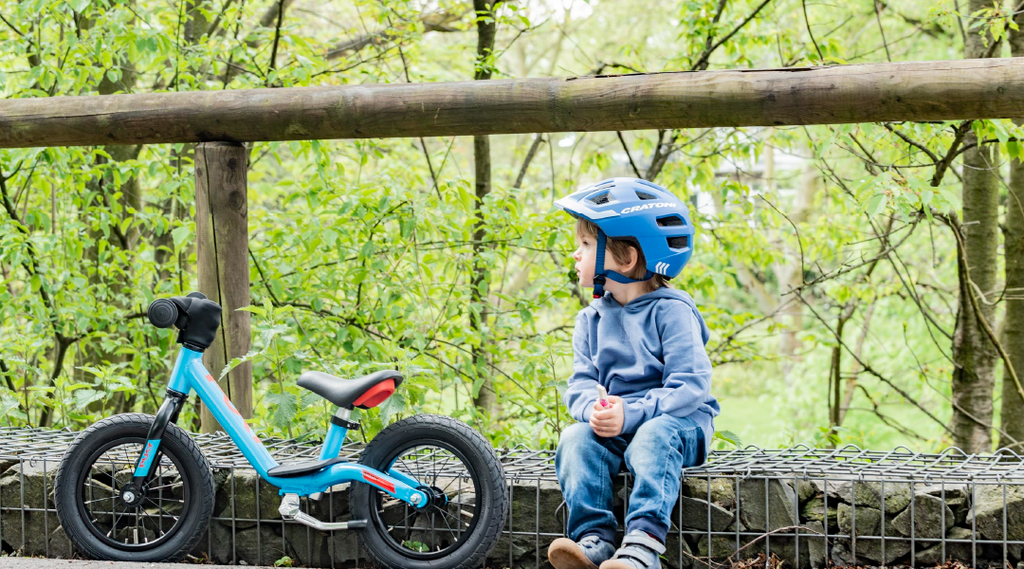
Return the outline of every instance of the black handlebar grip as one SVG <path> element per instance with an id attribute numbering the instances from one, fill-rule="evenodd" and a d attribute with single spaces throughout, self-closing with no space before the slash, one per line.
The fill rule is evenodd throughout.
<path id="1" fill-rule="evenodd" d="M 170 299 L 156 299 L 150 305 L 147 312 L 148 318 L 153 325 L 159 328 L 169 328 L 175 323 L 178 317 L 178 308 Z"/>

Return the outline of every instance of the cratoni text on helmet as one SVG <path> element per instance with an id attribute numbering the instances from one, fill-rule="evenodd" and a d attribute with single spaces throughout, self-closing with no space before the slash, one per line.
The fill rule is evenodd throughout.
<path id="1" fill-rule="evenodd" d="M 620 214 L 625 214 L 630 213 L 636 211 L 654 208 L 674 207 L 678 204 L 674 203 L 669 203 L 664 202 L 660 203 L 656 203 L 640 205 L 626 208 L 621 211 Z"/>

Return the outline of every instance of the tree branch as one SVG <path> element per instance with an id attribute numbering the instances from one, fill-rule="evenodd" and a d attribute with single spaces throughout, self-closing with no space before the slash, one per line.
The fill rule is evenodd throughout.
<path id="1" fill-rule="evenodd" d="M 622 131 L 616 131 L 617 136 L 627 156 L 629 162 L 637 178 L 642 178 L 642 177 L 632 157 L 626 142 L 621 132 Z"/>

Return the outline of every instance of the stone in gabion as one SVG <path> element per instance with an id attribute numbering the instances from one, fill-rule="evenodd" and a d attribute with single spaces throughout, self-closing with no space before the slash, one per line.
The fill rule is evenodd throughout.
<path id="1" fill-rule="evenodd" d="M 210 524 L 208 540 L 204 538 L 195 548 L 206 554 L 209 559 L 219 564 L 226 564 L 244 562 L 251 565 L 271 565 L 283 556 L 295 557 L 295 553 L 281 537 L 280 522 L 276 523 L 270 522 L 243 527 L 236 522 L 233 533 L 231 524 L 213 520 Z"/>
<path id="2" fill-rule="evenodd" d="M 702 500 L 685 497 L 680 498 L 670 519 L 675 523 L 681 522 L 681 527 L 686 529 L 707 531 L 709 506 L 710 510 L 711 530 L 715 532 L 723 531 L 733 522 L 735 517 L 733 513 L 717 505 Z"/>
<path id="3" fill-rule="evenodd" d="M 837 509 L 837 519 L 840 532 L 847 535 L 852 535 L 855 527 L 855 536 L 881 536 L 881 522 L 882 518 L 880 510 L 864 506 L 853 507 L 844 503 L 840 503 Z M 898 535 L 893 525 L 892 517 L 887 515 L 887 521 L 885 531 L 886 536 Z"/>
<path id="4" fill-rule="evenodd" d="M 295 523 L 285 523 L 284 534 L 287 545 L 287 550 L 294 552 L 292 556 L 297 565 L 312 567 L 331 567 L 331 554 L 328 542 L 330 538 L 329 532 L 322 532 L 304 525 Z M 333 533 L 345 532 L 350 530 L 338 530 Z M 267 560 L 263 559 L 264 564 L 267 564 Z"/>
<path id="5" fill-rule="evenodd" d="M 830 482 L 826 485 L 830 503 L 834 499 L 850 504 L 854 504 L 858 507 L 865 506 L 881 510 L 883 491 L 885 496 L 885 515 L 895 515 L 902 511 L 909 504 L 911 497 L 909 483 L 901 483 L 892 482 L 884 483 L 884 488 L 882 482 L 855 482 L 845 481 L 834 483 Z"/>
<path id="6" fill-rule="evenodd" d="M 327 539 L 328 553 L 335 567 L 354 567 L 360 561 L 366 562 L 367 558 L 365 552 L 361 551 L 361 545 L 358 531 L 336 531 Z"/>
<path id="7" fill-rule="evenodd" d="M 543 480 L 522 480 L 515 482 L 512 488 L 510 508 L 512 512 L 513 526 L 512 530 L 520 532 L 562 533 L 563 529 L 561 521 L 556 517 L 556 512 L 564 499 L 558 482 Z"/>
<path id="8" fill-rule="evenodd" d="M 829 533 L 833 534 L 839 531 L 837 516 L 837 503 L 834 499 L 829 501 L 829 506 L 826 511 L 825 504 L 825 495 L 817 495 L 802 506 L 800 516 L 802 520 L 824 522 L 827 518 Z"/>
<path id="9" fill-rule="evenodd" d="M 732 509 L 735 505 L 735 493 L 734 480 L 727 478 L 712 478 L 710 483 L 711 503 L 727 509 Z M 708 482 L 707 478 L 697 477 L 687 477 L 683 482 L 681 489 L 683 496 L 707 501 L 708 493 Z"/>
<path id="10" fill-rule="evenodd" d="M 802 505 L 818 495 L 818 488 L 812 481 L 800 479 L 797 483 L 797 491 L 799 503 Z"/>
<path id="11" fill-rule="evenodd" d="M 983 485 L 977 484 L 975 491 L 976 502 L 966 516 L 965 523 L 969 527 L 976 518 L 978 532 L 986 539 L 997 540 L 1003 540 L 1003 510 L 1004 500 L 1003 487 L 1006 491 L 1005 499 L 1006 505 L 1006 538 L 1013 541 L 1024 540 L 1024 487 L 1018 486 Z"/>
<path id="12" fill-rule="evenodd" d="M 751 530 L 769 531 L 789 526 L 795 525 L 797 521 L 796 509 L 796 495 L 793 489 L 786 483 L 777 479 L 752 478 L 741 480 L 739 484 L 740 493 L 739 498 L 740 518 L 743 524 Z M 766 481 L 767 483 L 767 504 L 766 501 Z"/>
<path id="13" fill-rule="evenodd" d="M 324 492 L 319 500 L 307 500 L 309 505 L 309 513 L 314 517 L 321 520 L 330 522 L 347 520 L 350 512 L 349 495 L 350 483 L 343 483 L 335 486 Z"/>
<path id="14" fill-rule="evenodd" d="M 20 467 L 16 464 L 9 468 L 0 479 L 0 505 L 4 508 L 21 508 L 23 504 L 27 507 L 53 509 L 53 484 L 58 464 L 53 461 L 37 461 L 33 462 L 25 461 Z M 22 498 L 22 480 L 24 480 L 24 495 Z"/>
<path id="15" fill-rule="evenodd" d="M 509 535 L 504 534 L 499 537 L 499 542 L 486 558 L 487 567 L 517 569 L 533 569 L 539 560 L 541 569 L 551 569 L 551 565 L 547 561 L 547 548 L 555 538 L 550 536 L 540 537 L 538 546 L 537 536 L 516 534 L 512 535 L 511 540 Z M 511 562 L 509 553 L 511 548 Z"/>
<path id="16" fill-rule="evenodd" d="M 278 489 L 260 478 L 256 470 L 237 468 L 232 475 L 230 469 L 220 470 L 215 477 L 216 496 L 213 517 L 218 518 L 234 518 L 236 528 L 249 528 L 255 526 L 257 517 L 261 520 L 280 520 L 281 516 L 278 510 L 281 499 Z M 257 484 L 259 488 L 259 495 L 257 500 Z"/>
<path id="17" fill-rule="evenodd" d="M 563 498 L 560 487 L 556 481 L 523 479 L 514 481 L 510 490 L 511 496 L 509 517 L 511 521 L 506 520 L 505 530 L 514 532 L 511 538 L 506 534 L 500 536 L 498 543 L 486 558 L 490 567 L 534 568 L 539 558 L 541 568 L 551 568 L 546 559 L 547 546 L 556 538 L 563 535 L 562 519 L 568 515 L 562 504 Z M 621 512 L 622 498 L 613 494 L 613 511 Z M 624 488 L 621 479 L 616 479 L 612 490 L 618 489 L 618 494 L 624 495 Z M 535 535 L 537 531 L 541 534 L 539 538 Z"/>
<path id="18" fill-rule="evenodd" d="M 918 493 L 925 493 L 940 499 L 954 512 L 955 521 L 946 525 L 964 524 L 970 505 L 970 491 L 967 484 L 953 483 L 947 483 L 943 484 L 935 483 L 933 484 L 915 484 L 915 491 Z"/>
<path id="19" fill-rule="evenodd" d="M 913 534 L 915 538 L 940 538 L 953 525 L 954 517 L 952 510 L 939 499 L 928 494 L 915 494 L 912 508 L 908 507 L 893 519 L 892 524 L 893 529 L 900 534 L 906 536 L 911 536 L 911 510 L 913 510 Z"/>
<path id="20" fill-rule="evenodd" d="M 908 554 L 911 548 L 908 541 L 885 538 L 885 553 L 883 561 L 882 548 L 883 538 L 877 537 L 873 539 L 856 539 L 856 559 L 854 559 L 851 542 L 847 539 L 838 539 L 833 543 L 831 558 L 833 563 L 837 565 L 853 565 L 875 563 L 892 564 L 895 560 Z"/>
<path id="21" fill-rule="evenodd" d="M 50 548 L 49 558 L 54 558 L 69 559 L 77 557 L 75 548 L 74 548 L 62 527 L 58 526 L 55 530 L 52 531 L 49 544 Z"/>
<path id="22" fill-rule="evenodd" d="M 666 540 L 666 551 L 662 556 L 666 562 L 664 565 L 678 569 L 688 569 L 694 565 L 694 555 L 689 545 L 685 539 L 680 539 L 679 535 L 673 532 L 678 528 L 673 528 L 670 532 Z"/>
<path id="23" fill-rule="evenodd" d="M 798 540 L 790 533 L 772 534 L 767 543 L 767 549 L 792 566 L 796 557 L 796 549 L 799 548 L 800 561 L 799 565 L 800 569 L 824 567 L 826 558 L 825 553 L 825 541 L 823 527 L 819 521 L 803 524 L 806 529 L 801 529 Z M 759 543 L 765 543 L 764 539 Z"/>
<path id="24" fill-rule="evenodd" d="M 965 560 L 969 562 L 972 558 L 971 543 L 946 542 L 945 547 L 945 556 L 943 556 L 943 546 L 941 542 L 923 549 L 921 544 L 917 545 L 918 549 L 915 553 L 915 559 L 917 563 L 931 566 L 944 563 L 948 559 Z M 971 530 L 961 527 L 951 527 L 946 539 L 971 540 Z M 929 545 L 935 542 L 925 542 Z"/>
<path id="25" fill-rule="evenodd" d="M 10 465 L 0 479 L 0 507 L 7 511 L 0 516 L 0 537 L 12 551 L 19 551 L 24 555 L 46 555 L 49 548 L 51 556 L 70 550 L 70 543 L 63 532 L 55 533 L 59 526 L 53 502 L 53 482 L 58 464 L 52 461 L 25 462 Z M 47 511 L 22 511 L 22 507 L 40 509 L 45 507 Z"/>
<path id="26" fill-rule="evenodd" d="M 735 536 L 726 536 L 712 535 L 710 541 L 711 545 L 710 552 L 712 562 L 736 561 L 755 557 L 759 554 L 768 551 L 786 562 L 791 566 L 795 565 L 800 569 L 825 567 L 825 542 L 822 525 L 818 522 L 804 524 L 806 530 L 802 529 L 798 538 L 793 533 L 783 533 L 771 534 L 767 540 L 763 537 L 739 536 L 740 549 L 736 547 L 737 540 Z M 708 558 L 708 536 L 702 536 L 697 543 L 697 557 Z M 708 566 L 703 562 L 696 562 L 695 567 Z M 795 564 L 797 548 L 799 551 L 799 564 Z"/>

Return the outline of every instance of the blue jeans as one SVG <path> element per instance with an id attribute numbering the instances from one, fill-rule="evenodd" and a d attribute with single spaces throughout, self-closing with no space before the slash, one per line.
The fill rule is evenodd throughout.
<path id="1" fill-rule="evenodd" d="M 669 528 L 672 509 L 677 502 L 682 468 L 702 464 L 705 459 L 703 430 L 691 419 L 660 415 L 643 423 L 635 433 L 608 438 L 597 436 L 588 423 L 576 423 L 562 431 L 555 457 L 556 473 L 567 505 L 569 538 L 575 541 L 592 532 L 614 544 L 617 524 L 613 511 L 613 476 L 617 475 L 624 463 L 633 477 L 633 488 L 628 501 L 628 511 L 625 519 L 626 533 L 639 528 L 664 542 Z"/>

